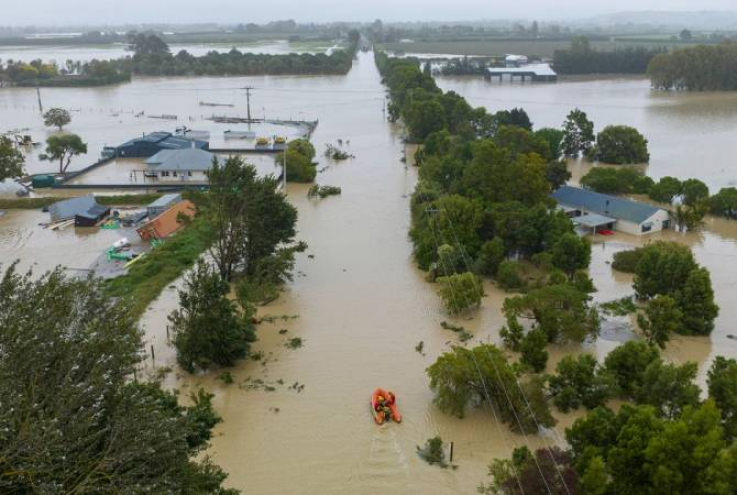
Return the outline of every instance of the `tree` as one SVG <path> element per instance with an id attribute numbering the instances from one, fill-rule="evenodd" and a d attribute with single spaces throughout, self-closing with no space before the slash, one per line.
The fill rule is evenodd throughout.
<path id="1" fill-rule="evenodd" d="M 635 270 L 634 286 L 638 299 L 647 300 L 657 295 L 673 295 L 685 285 L 690 274 L 697 266 L 692 253 L 688 247 L 672 242 L 656 241 L 641 248 L 641 254 Z"/>
<path id="2" fill-rule="evenodd" d="M 403 114 L 403 118 L 410 132 L 410 140 L 413 142 L 422 142 L 426 137 L 435 132 L 442 130 L 445 126 L 446 118 L 444 109 L 440 102 L 435 99 L 426 99 L 424 100 L 413 100 L 408 106 Z"/>
<path id="3" fill-rule="evenodd" d="M 547 163 L 545 175 L 553 190 L 556 190 L 567 183 L 572 176 L 572 175 L 568 169 L 568 165 L 566 161 L 562 160 L 554 160 Z"/>
<path id="4" fill-rule="evenodd" d="M 568 233 L 560 237 L 556 243 L 551 247 L 552 262 L 554 266 L 567 274 L 570 279 L 577 270 L 588 268 L 591 257 L 591 244 L 589 240 L 572 233 Z"/>
<path id="5" fill-rule="evenodd" d="M 519 318 L 533 321 L 534 326 L 544 331 L 550 343 L 560 343 L 569 341 L 582 342 L 588 337 L 597 334 L 599 329 L 599 319 L 597 310 L 588 306 L 588 297 L 569 284 L 552 285 L 530 291 L 527 295 L 505 299 L 503 310 L 509 327 L 519 326 Z"/>
<path id="6" fill-rule="evenodd" d="M 165 56 L 170 55 L 169 47 L 160 37 L 153 33 L 140 33 L 132 32 L 128 34 L 129 44 L 128 49 L 133 52 L 137 57 L 154 56 Z"/>
<path id="7" fill-rule="evenodd" d="M 440 295 L 447 311 L 451 314 L 459 314 L 468 309 L 478 307 L 484 294 L 483 288 L 483 284 L 476 275 L 466 272 L 437 278 L 437 281 L 440 285 Z"/>
<path id="8" fill-rule="evenodd" d="M 185 278 L 185 289 L 179 292 L 179 309 L 175 310 L 169 317 L 174 336 L 173 340 L 177 353 L 177 360 L 184 369 L 192 373 L 199 369 L 206 370 L 214 365 L 225 366 L 233 366 L 236 361 L 246 357 L 250 348 L 250 343 L 255 340 L 255 334 L 251 323 L 239 313 L 232 301 L 227 297 L 230 290 L 229 286 L 206 262 L 200 261 L 190 275 Z"/>
<path id="9" fill-rule="evenodd" d="M 575 109 L 569 113 L 563 127 L 563 133 L 562 148 L 563 154 L 570 156 L 576 156 L 587 153 L 595 139 L 594 132 L 594 124 L 588 118 L 585 112 Z"/>
<path id="10" fill-rule="evenodd" d="M 647 367 L 641 377 L 641 382 L 634 391 L 633 399 L 640 404 L 647 404 L 655 407 L 658 414 L 670 419 L 677 418 L 686 406 L 695 406 L 699 404 L 699 387 L 693 382 L 696 377 L 697 367 L 695 363 L 687 363 L 680 366 L 663 363 L 661 359 L 655 359 Z"/>
<path id="11" fill-rule="evenodd" d="M 497 237 L 492 240 L 485 242 L 481 247 L 478 258 L 475 263 L 475 272 L 481 275 L 492 276 L 496 276 L 498 270 L 500 265 L 506 258 L 506 253 L 503 241 L 501 238 Z"/>
<path id="12" fill-rule="evenodd" d="M 576 357 L 568 355 L 561 360 L 556 367 L 557 374 L 549 377 L 549 385 L 554 404 L 563 412 L 567 412 L 571 409 L 577 409 L 581 406 L 591 409 L 604 405 L 606 401 L 616 396 L 618 392 L 618 387 L 614 377 L 599 367 L 595 357 L 587 354 L 582 354 Z"/>
<path id="13" fill-rule="evenodd" d="M 430 380 L 430 387 L 435 394 L 434 402 L 442 411 L 463 418 L 466 408 L 472 405 L 485 405 L 495 408 L 503 421 L 515 430 L 527 433 L 538 432 L 538 425 L 546 427 L 554 426 L 555 422 L 545 398 L 542 381 L 531 378 L 523 380 L 518 379 L 513 368 L 508 362 L 502 351 L 492 344 L 482 344 L 471 349 L 457 346 L 444 353 L 426 370 Z"/>
<path id="14" fill-rule="evenodd" d="M 25 158 L 23 154 L 14 144 L 11 139 L 5 136 L 0 136 L 0 183 L 6 179 L 20 177 L 25 173 L 24 168 Z"/>
<path id="15" fill-rule="evenodd" d="M 43 114 L 44 122 L 45 126 L 50 127 L 57 127 L 60 132 L 63 128 L 63 127 L 71 122 L 71 117 L 70 112 L 66 110 L 61 108 L 52 108 Z"/>
<path id="16" fill-rule="evenodd" d="M 693 37 L 693 36 L 691 31 L 687 29 L 683 29 L 679 34 L 679 37 L 681 41 L 691 41 Z"/>
<path id="17" fill-rule="evenodd" d="M 489 474 L 493 480 L 487 485 L 481 484 L 478 488 L 478 492 L 483 494 L 506 495 L 571 495 L 579 493 L 579 479 L 572 465 L 569 454 L 557 447 L 538 449 L 534 455 L 524 446 L 513 450 L 512 459 L 496 459 L 489 465 Z"/>
<path id="18" fill-rule="evenodd" d="M 697 205 L 698 203 L 709 199 L 709 189 L 704 182 L 697 179 L 691 178 L 682 182 L 682 191 L 684 202 L 687 205 L 692 207 Z"/>
<path id="19" fill-rule="evenodd" d="M 634 167 L 626 166 L 621 167 L 593 167 L 581 180 L 581 185 L 589 189 L 606 194 L 648 194 L 653 186 L 653 180 Z"/>
<path id="20" fill-rule="evenodd" d="M 595 158 L 599 161 L 615 164 L 631 164 L 644 163 L 649 161 L 648 142 L 636 129 L 628 126 L 607 126 L 603 131 L 598 134 L 597 138 Z"/>
<path id="21" fill-rule="evenodd" d="M 737 438 L 737 360 L 733 359 L 729 359 L 722 356 L 717 356 L 708 373 L 707 381 L 709 397 L 714 400 L 721 413 L 725 434 L 728 438 L 733 439 Z"/>
<path id="22" fill-rule="evenodd" d="M 229 282 L 238 276 L 253 276 L 257 273 L 261 261 L 280 253 L 282 249 L 289 249 L 296 233 L 297 211 L 278 190 L 278 180 L 272 176 L 259 177 L 254 167 L 245 163 L 240 157 L 229 157 L 224 164 L 214 162 L 209 172 L 210 192 L 202 198 L 202 213 L 207 219 L 208 235 L 212 242 L 210 252 L 223 279 Z"/>
<path id="23" fill-rule="evenodd" d="M 682 313 L 683 329 L 685 333 L 693 335 L 710 335 L 714 328 L 714 321 L 719 313 L 719 308 L 714 301 L 714 294 L 709 273 L 705 268 L 696 268 L 690 272 L 682 288 L 677 295 L 677 300 Z"/>
<path id="24" fill-rule="evenodd" d="M 645 371 L 652 362 L 659 359 L 659 354 L 656 348 L 642 341 L 629 341 L 610 352 L 605 359 L 604 364 L 605 370 L 614 377 L 623 396 L 627 397 L 631 397 L 638 388 L 643 384 Z"/>
<path id="25" fill-rule="evenodd" d="M 192 396 L 192 407 L 179 406 L 175 395 L 162 389 L 158 383 L 141 383 L 133 380 L 143 354 L 142 334 L 124 302 L 108 298 L 100 281 L 89 278 L 66 278 L 61 269 L 39 276 L 32 274 L 19 275 L 11 265 L 0 280 L 0 403 L 0 491 L 4 493 L 119 493 L 193 493 L 236 494 L 236 490 L 224 490 L 221 485 L 227 475 L 205 457 L 198 461 L 210 437 L 210 430 L 220 420 L 212 410 L 210 395 L 200 391 Z"/>
<path id="26" fill-rule="evenodd" d="M 545 127 L 547 128 L 542 128 L 534 132 L 535 136 L 543 139 L 549 144 L 550 156 L 552 160 L 557 160 L 561 154 L 561 147 L 564 136 L 564 132 L 558 129 Z"/>
<path id="27" fill-rule="evenodd" d="M 674 198 L 674 197 L 680 195 L 683 187 L 681 181 L 673 177 L 667 176 L 661 178 L 657 183 L 652 186 L 649 193 L 649 197 L 655 201 L 671 204 Z"/>
<path id="28" fill-rule="evenodd" d="M 83 142 L 79 136 L 75 134 L 65 134 L 63 135 L 56 135 L 50 136 L 47 140 L 47 146 L 44 154 L 40 155 L 40 159 L 52 162 L 59 161 L 59 173 L 65 173 L 70 164 L 72 157 L 78 155 L 87 153 L 87 144 Z"/>
<path id="29" fill-rule="evenodd" d="M 288 143 L 286 150 L 276 155 L 275 162 L 278 166 L 284 165 L 284 155 L 286 152 L 287 180 L 291 182 L 306 183 L 313 182 L 317 173 L 317 169 L 313 160 L 316 155 L 316 151 L 313 145 L 307 139 L 298 139 Z"/>
<path id="30" fill-rule="evenodd" d="M 645 314 L 638 315 L 638 325 L 645 335 L 649 344 L 654 344 L 664 349 L 667 341 L 670 340 L 670 335 L 674 333 L 680 333 L 682 326 L 682 314 L 676 302 L 672 297 L 665 295 L 658 295 L 649 302 L 645 310 Z"/>
<path id="31" fill-rule="evenodd" d="M 710 212 L 713 214 L 733 219 L 737 218 L 737 188 L 731 187 L 723 188 L 709 199 Z"/>
<path id="32" fill-rule="evenodd" d="M 494 118 L 495 127 L 498 129 L 504 126 L 515 126 L 524 129 L 528 131 L 532 131 L 532 123 L 528 115 L 524 109 L 520 108 L 514 108 L 511 110 L 502 110 L 495 113 Z"/>
<path id="33" fill-rule="evenodd" d="M 520 362 L 525 365 L 530 367 L 534 372 L 539 373 L 545 370 L 548 359 L 548 355 L 546 348 L 548 340 L 545 332 L 538 328 L 529 332 L 522 338 L 520 346 L 521 357 Z"/>

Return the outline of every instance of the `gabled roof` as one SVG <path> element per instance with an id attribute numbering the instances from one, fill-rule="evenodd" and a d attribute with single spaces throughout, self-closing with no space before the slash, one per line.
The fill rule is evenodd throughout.
<path id="1" fill-rule="evenodd" d="M 106 206 L 96 204 L 88 210 L 84 212 L 80 212 L 75 215 L 76 216 L 82 217 L 90 219 L 97 219 L 109 213 L 110 208 Z"/>
<path id="2" fill-rule="evenodd" d="M 206 171 L 211 168 L 213 159 L 215 155 L 209 152 L 199 149 L 191 148 L 186 149 L 168 150 L 160 151 L 150 158 L 146 160 L 146 164 L 150 167 L 156 170 L 177 171 Z"/>
<path id="3" fill-rule="evenodd" d="M 560 204 L 588 212 L 592 212 L 601 215 L 640 224 L 662 210 L 653 206 L 623 198 L 598 193 L 590 190 L 569 186 L 563 186 L 550 195 Z"/>
<path id="4" fill-rule="evenodd" d="M 73 198 L 57 202 L 49 206 L 48 209 L 52 221 L 56 222 L 58 221 L 72 219 L 78 214 L 87 212 L 97 204 L 94 196 L 90 194 L 90 195 Z"/>

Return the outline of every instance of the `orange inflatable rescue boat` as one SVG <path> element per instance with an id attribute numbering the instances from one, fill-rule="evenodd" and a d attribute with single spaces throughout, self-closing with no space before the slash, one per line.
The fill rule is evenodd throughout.
<path id="1" fill-rule="evenodd" d="M 377 388 L 373 393 L 371 399 L 372 412 L 376 423 L 380 425 L 390 419 L 395 422 L 399 423 L 403 419 L 396 406 L 396 398 L 392 392 Z"/>

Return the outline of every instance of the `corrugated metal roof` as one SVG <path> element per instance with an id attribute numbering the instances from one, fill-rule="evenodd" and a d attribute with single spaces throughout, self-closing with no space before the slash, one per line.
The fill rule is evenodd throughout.
<path id="1" fill-rule="evenodd" d="M 211 168 L 213 159 L 216 155 L 200 149 L 188 148 L 187 149 L 167 150 L 163 150 L 157 153 L 146 161 L 147 165 L 156 170 L 177 171 L 206 171 Z"/>
<path id="2" fill-rule="evenodd" d="M 162 196 L 147 206 L 150 208 L 155 208 L 168 206 L 172 203 L 180 202 L 181 198 L 181 194 L 177 193 L 171 193 Z"/>
<path id="3" fill-rule="evenodd" d="M 57 202 L 49 206 L 48 209 L 52 221 L 56 222 L 59 221 L 71 219 L 75 217 L 75 215 L 89 211 L 92 207 L 97 206 L 96 200 L 92 194 L 89 195 L 73 198 Z"/>
<path id="4" fill-rule="evenodd" d="M 602 194 L 590 190 L 569 186 L 563 186 L 550 195 L 560 204 L 617 219 L 640 224 L 661 210 L 656 207 L 624 198 Z"/>
<path id="5" fill-rule="evenodd" d="M 191 148 L 193 145 L 197 148 L 204 148 L 208 143 L 207 141 L 192 139 L 180 136 L 176 136 L 168 132 L 156 131 L 145 135 L 141 137 L 135 138 L 128 141 L 118 147 L 122 147 L 131 146 L 137 143 L 144 142 L 155 144 L 166 149 L 176 149 Z"/>
<path id="6" fill-rule="evenodd" d="M 602 226 L 614 223 L 616 219 L 594 213 L 589 213 L 572 219 L 575 224 L 581 225 L 585 227 L 593 228 Z"/>
<path id="7" fill-rule="evenodd" d="M 110 211 L 110 208 L 106 206 L 96 204 L 88 210 L 84 212 L 80 212 L 75 215 L 76 216 L 92 219 L 96 219 L 106 214 Z"/>

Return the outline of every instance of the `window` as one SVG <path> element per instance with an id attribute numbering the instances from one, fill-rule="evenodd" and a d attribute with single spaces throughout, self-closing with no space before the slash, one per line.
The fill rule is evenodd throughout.
<path id="1" fill-rule="evenodd" d="M 177 177 L 177 171 L 173 171 L 172 173 L 173 177 Z"/>
<path id="2" fill-rule="evenodd" d="M 191 171 L 188 171 L 187 174 L 189 177 L 193 177 L 191 176 L 193 175 Z"/>
<path id="3" fill-rule="evenodd" d="M 161 174 L 162 177 L 167 177 L 169 176 L 169 172 L 167 171 L 162 171 Z"/>
<path id="4" fill-rule="evenodd" d="M 644 233 L 650 232 L 652 229 L 652 224 L 650 223 L 646 223 L 641 226 L 641 232 Z"/>

